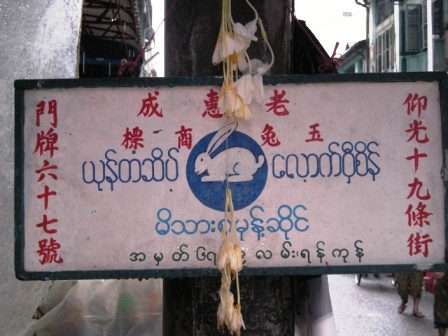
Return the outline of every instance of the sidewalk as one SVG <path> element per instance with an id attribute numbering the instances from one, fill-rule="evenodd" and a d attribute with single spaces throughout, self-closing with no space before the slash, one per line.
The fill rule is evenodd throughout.
<path id="1" fill-rule="evenodd" d="M 349 275 L 328 275 L 332 305 L 338 336 L 376 335 L 381 336 L 427 336 L 438 335 L 433 325 L 433 309 L 434 295 L 424 290 L 420 305 L 420 311 L 427 316 L 423 318 L 415 318 L 412 314 L 412 300 L 403 314 L 399 314 L 395 311 L 400 302 L 396 287 L 392 285 L 392 278 L 385 274 L 381 274 L 379 279 L 371 275 L 362 279 L 360 286 L 356 285 L 354 273 Z"/>

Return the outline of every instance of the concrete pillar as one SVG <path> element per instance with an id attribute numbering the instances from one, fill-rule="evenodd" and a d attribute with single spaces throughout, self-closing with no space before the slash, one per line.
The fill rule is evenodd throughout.
<path id="1" fill-rule="evenodd" d="M 14 267 L 14 128 L 14 79 L 76 78 L 76 64 L 82 0 L 67 1 L 63 0 L 42 0 L 38 1 L 20 0 L 1 0 L 0 5 L 0 159 L 0 263 L 0 301 L 4 306 L 1 310 L 0 317 L 1 335 L 23 335 L 31 323 L 34 312 L 52 282 L 21 282 L 15 278 Z"/>

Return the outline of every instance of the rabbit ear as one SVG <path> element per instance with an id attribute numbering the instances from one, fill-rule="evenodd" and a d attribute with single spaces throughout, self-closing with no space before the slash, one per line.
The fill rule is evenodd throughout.
<path id="1" fill-rule="evenodd" d="M 238 125 L 237 121 L 226 125 L 217 131 L 217 132 L 211 140 L 208 146 L 207 151 L 209 155 L 221 145 L 230 135 L 230 134 L 234 132 Z"/>

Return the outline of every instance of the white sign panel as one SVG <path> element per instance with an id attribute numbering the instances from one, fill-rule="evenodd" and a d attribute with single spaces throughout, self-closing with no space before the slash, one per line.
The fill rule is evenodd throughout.
<path id="1" fill-rule="evenodd" d="M 252 120 L 235 122 L 222 115 L 216 105 L 220 89 L 215 80 L 212 84 L 170 86 L 168 79 L 165 85 L 152 85 L 85 87 L 77 86 L 24 89 L 17 124 L 19 155 L 23 160 L 18 185 L 22 188 L 17 207 L 20 213 L 17 218 L 20 273 L 27 275 L 85 271 L 89 272 L 126 271 L 129 275 L 152 274 L 163 277 L 163 271 L 213 269 L 224 220 L 225 188 L 232 190 L 238 234 L 244 254 L 245 270 L 260 268 L 303 268 L 373 265 L 445 263 L 444 185 L 441 175 L 443 160 L 439 82 L 393 82 L 281 83 L 265 86 L 265 103 L 252 107 Z"/>

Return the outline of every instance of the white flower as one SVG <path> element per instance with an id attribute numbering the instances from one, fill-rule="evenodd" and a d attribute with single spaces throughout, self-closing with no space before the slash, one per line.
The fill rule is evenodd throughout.
<path id="1" fill-rule="evenodd" d="M 243 261 L 241 248 L 239 244 L 234 244 L 234 249 L 237 262 L 236 269 L 236 273 L 242 270 L 243 266 Z"/>
<path id="2" fill-rule="evenodd" d="M 224 304 L 225 313 L 225 317 L 226 325 L 231 320 L 234 314 L 234 297 L 232 292 L 228 291 L 226 296 L 222 299 L 224 299 L 223 305 Z"/>
<path id="3" fill-rule="evenodd" d="M 220 329 L 222 333 L 223 331 L 224 333 L 224 328 L 223 328 L 225 321 L 225 311 L 223 303 L 221 301 L 218 308 L 217 313 L 217 329 Z"/>
<path id="4" fill-rule="evenodd" d="M 238 260 L 237 255 L 235 252 L 234 246 L 230 239 L 226 238 L 223 242 L 218 252 L 217 257 L 217 266 L 220 271 L 225 271 L 227 266 L 230 268 L 231 273 L 237 273 L 240 264 L 242 264 L 242 261 Z M 239 256 L 242 260 L 241 254 L 241 250 Z"/>
<path id="5" fill-rule="evenodd" d="M 237 63 L 238 69 L 242 72 L 246 70 L 248 68 L 249 64 L 247 61 L 246 57 L 246 53 L 240 53 L 238 54 L 237 55 Z"/>
<path id="6" fill-rule="evenodd" d="M 252 102 L 253 97 L 254 89 L 252 78 L 253 77 L 250 74 L 244 75 L 237 80 L 233 84 L 238 94 L 246 105 L 250 105 Z"/>
<path id="7" fill-rule="evenodd" d="M 222 272 L 221 281 L 221 285 L 219 293 L 220 297 L 225 297 L 223 296 L 227 293 L 226 292 L 230 291 L 230 288 L 232 280 L 230 276 L 229 275 Z"/>
<path id="8" fill-rule="evenodd" d="M 226 114 L 228 118 L 241 118 L 247 120 L 251 118 L 251 113 L 249 107 L 244 102 L 237 92 L 236 88 L 232 85 L 224 83 L 219 96 L 218 101 L 218 107 L 222 112 Z"/>
<path id="9" fill-rule="evenodd" d="M 245 101 L 247 99 L 251 101 L 252 99 L 253 88 L 250 87 L 250 84 L 252 76 L 248 75 L 248 77 L 243 79 L 243 77 L 241 82 L 237 81 L 233 83 L 233 85 L 224 82 L 218 99 L 218 107 L 222 112 L 226 114 L 228 118 L 241 118 L 247 120 L 251 118 L 251 113 L 250 109 L 248 105 Z M 243 97 L 237 92 L 240 91 Z M 246 84 L 246 79 L 248 81 Z"/>
<path id="10" fill-rule="evenodd" d="M 234 87 L 225 82 L 224 81 L 218 100 L 218 108 L 229 117 L 235 117 L 241 106 L 241 99 L 239 99 L 238 95 Z"/>
<path id="11" fill-rule="evenodd" d="M 238 94 L 242 99 L 244 104 L 248 105 L 252 104 L 253 100 L 257 101 L 259 103 L 263 103 L 264 99 L 264 89 L 262 77 L 259 73 L 253 76 L 249 74 L 246 74 L 234 82 L 234 86 Z"/>
<path id="12" fill-rule="evenodd" d="M 237 66 L 240 71 L 244 71 L 248 67 L 248 63 L 246 57 L 246 52 L 249 47 L 251 42 L 259 40 L 255 36 L 257 29 L 257 19 L 251 21 L 244 26 L 240 23 L 233 23 L 233 29 L 234 35 L 233 35 L 236 57 Z"/>
<path id="13" fill-rule="evenodd" d="M 225 32 L 220 32 L 215 48 L 212 58 L 212 63 L 215 65 L 221 62 L 227 57 L 235 53 L 235 42 L 233 38 L 231 37 L 229 33 Z"/>
<path id="14" fill-rule="evenodd" d="M 236 335 L 240 335 L 241 331 L 240 330 L 242 326 L 244 330 L 245 328 L 246 330 L 245 325 L 242 316 L 241 312 L 241 308 L 239 304 L 237 304 L 233 312 L 232 318 L 229 325 L 228 326 L 229 329 L 232 334 L 235 333 Z"/>
<path id="15" fill-rule="evenodd" d="M 234 23 L 233 26 L 235 46 L 235 52 L 238 53 L 245 52 L 250 45 L 251 41 L 255 41 L 259 40 L 255 36 L 257 29 L 257 19 L 249 22 L 244 26 L 240 23 Z"/>
<path id="16" fill-rule="evenodd" d="M 221 271 L 225 270 L 226 266 L 230 263 L 231 255 L 235 253 L 234 252 L 232 244 L 229 239 L 225 239 L 222 243 L 219 250 L 217 254 L 217 259 L 216 264 L 217 262 L 217 268 Z"/>
<path id="17" fill-rule="evenodd" d="M 245 69 L 244 74 L 248 74 L 250 68 L 250 74 L 255 75 L 255 74 L 259 74 L 263 75 L 267 73 L 270 69 L 271 65 L 269 64 L 263 63 L 261 60 L 257 59 L 251 59 L 250 62 L 250 67 Z"/>
<path id="18" fill-rule="evenodd" d="M 228 237 L 223 242 L 217 254 L 217 259 L 216 263 L 219 270 L 225 274 L 227 265 L 229 268 L 231 273 L 236 274 L 242 269 L 242 253 L 239 244 L 233 244 Z M 224 276 L 223 274 L 222 285 L 220 292 L 220 296 L 222 296 L 226 293 L 224 293 L 231 284 L 225 282 Z"/>
<path id="19" fill-rule="evenodd" d="M 236 117 L 245 120 L 250 120 L 252 116 L 251 111 L 248 105 L 244 104 L 243 103 L 239 110 Z"/>
<path id="20" fill-rule="evenodd" d="M 263 103 L 265 98 L 264 93 L 263 79 L 261 74 L 257 74 L 253 76 L 252 77 L 252 83 L 254 88 L 253 99 L 259 103 Z"/>

